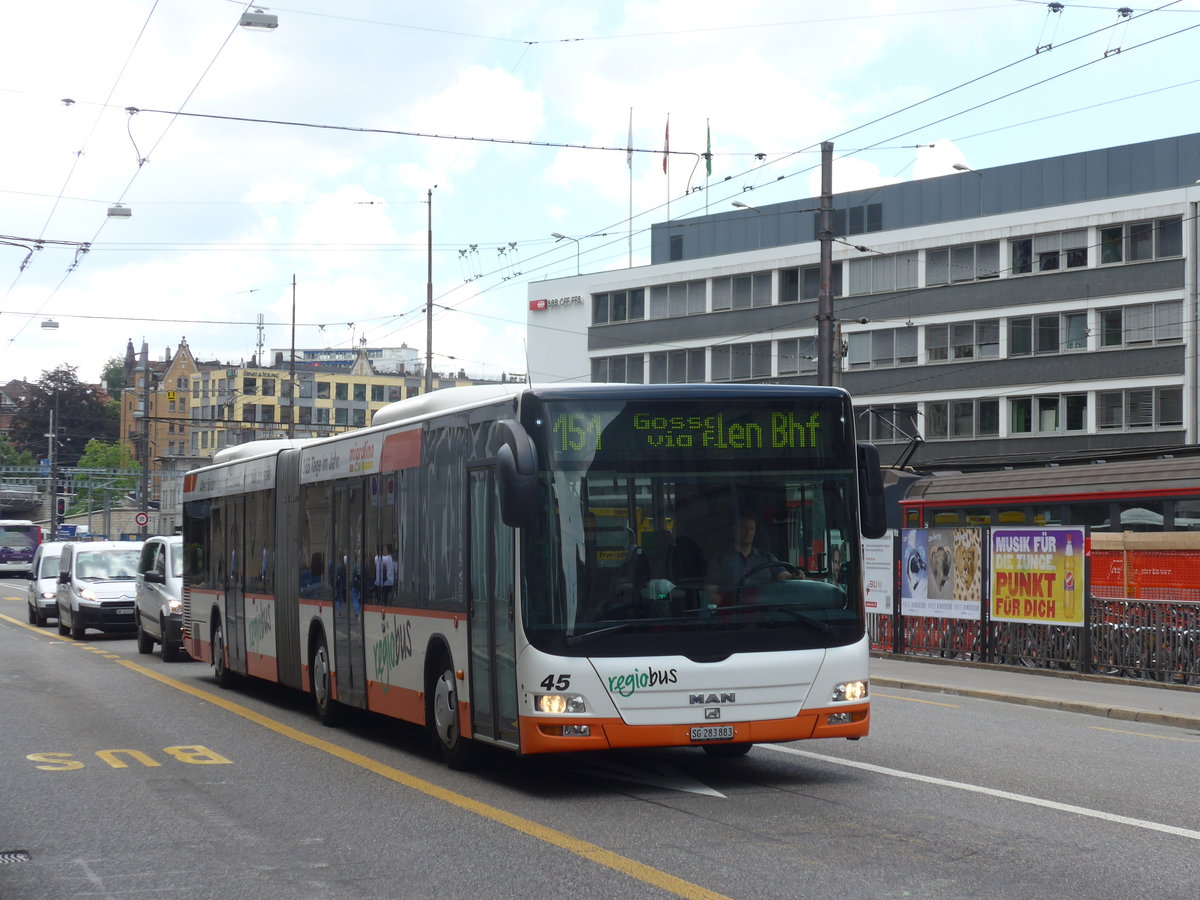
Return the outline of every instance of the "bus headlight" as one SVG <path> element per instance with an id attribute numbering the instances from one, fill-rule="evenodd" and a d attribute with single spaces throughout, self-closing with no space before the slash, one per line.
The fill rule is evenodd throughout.
<path id="1" fill-rule="evenodd" d="M 579 695 L 545 694 L 534 695 L 534 707 L 537 712 L 553 714 L 578 714 L 587 712 L 586 703 L 583 697 Z"/>
<path id="2" fill-rule="evenodd" d="M 837 684 L 833 691 L 832 702 L 855 701 L 865 700 L 868 695 L 868 689 L 867 682 L 863 681 L 853 681 Z"/>

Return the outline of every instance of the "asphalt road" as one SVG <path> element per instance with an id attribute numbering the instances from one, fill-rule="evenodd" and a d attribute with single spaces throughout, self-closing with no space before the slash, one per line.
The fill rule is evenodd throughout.
<path id="1" fill-rule="evenodd" d="M 454 773 L 435 759 L 419 729 L 365 715 L 334 731 L 318 724 L 305 699 L 263 684 L 217 689 L 206 666 L 138 655 L 133 639 L 90 633 L 82 643 L 27 625 L 19 582 L 0 582 L 0 855 L 0 898 L 164 896 L 290 898 L 431 897 L 732 898 L 1019 897 L 1190 898 L 1200 895 L 1196 855 L 1200 848 L 1200 735 L 1193 730 L 895 687 L 874 690 L 872 735 L 865 740 L 758 747 L 740 761 L 719 761 L 693 749 L 526 759 L 490 754 L 478 772 Z"/>

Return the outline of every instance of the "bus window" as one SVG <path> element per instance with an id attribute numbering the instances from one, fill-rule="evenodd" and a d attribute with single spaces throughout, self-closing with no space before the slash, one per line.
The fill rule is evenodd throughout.
<path id="1" fill-rule="evenodd" d="M 1164 524 L 1163 505 L 1162 501 L 1145 499 L 1120 504 L 1120 522 L 1122 531 L 1137 531 L 1141 532 L 1164 531 Z"/>
<path id="2" fill-rule="evenodd" d="M 998 518 L 998 524 L 1005 525 L 1023 525 L 1028 524 L 1026 509 L 1021 508 L 1003 508 L 999 511 Z"/>
<path id="3" fill-rule="evenodd" d="M 1174 502 L 1173 529 L 1179 531 L 1195 531 L 1200 530 L 1200 500 L 1194 499 L 1179 499 Z"/>

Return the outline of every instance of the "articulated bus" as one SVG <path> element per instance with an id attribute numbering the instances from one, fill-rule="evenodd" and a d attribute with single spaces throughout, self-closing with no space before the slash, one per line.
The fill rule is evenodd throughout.
<path id="1" fill-rule="evenodd" d="M 30 520 L 0 519 L 0 573 L 14 573 L 28 574 L 31 570 L 33 557 L 41 541 L 41 528 Z"/>
<path id="2" fill-rule="evenodd" d="M 630 747 L 700 746 L 713 755 L 735 757 L 757 742 L 860 737 L 869 733 L 868 646 L 859 570 L 859 535 L 880 536 L 885 528 L 882 485 L 875 447 L 855 443 L 850 398 L 841 389 L 759 385 L 575 385 L 541 386 L 490 385 L 441 390 L 383 407 L 369 427 L 329 438 L 251 443 L 219 452 L 212 465 L 187 474 L 184 487 L 184 642 L 191 656 L 212 663 L 219 684 L 250 675 L 311 693 L 319 719 L 331 725 L 350 707 L 423 725 L 450 765 L 465 765 L 480 743 L 528 754 Z M 771 554 L 766 576 L 748 570 L 736 585 L 715 584 L 709 561 L 733 549 L 736 522 L 754 516 L 759 548 Z"/>

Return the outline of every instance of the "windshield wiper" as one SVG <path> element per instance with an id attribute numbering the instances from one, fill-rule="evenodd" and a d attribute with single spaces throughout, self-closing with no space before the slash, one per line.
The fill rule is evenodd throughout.
<path id="1" fill-rule="evenodd" d="M 590 640 L 596 637 L 628 629 L 634 625 L 640 623 L 628 622 L 624 622 L 609 626 L 577 634 L 573 634 L 566 636 L 565 640 L 568 645 L 576 645 Z"/>

